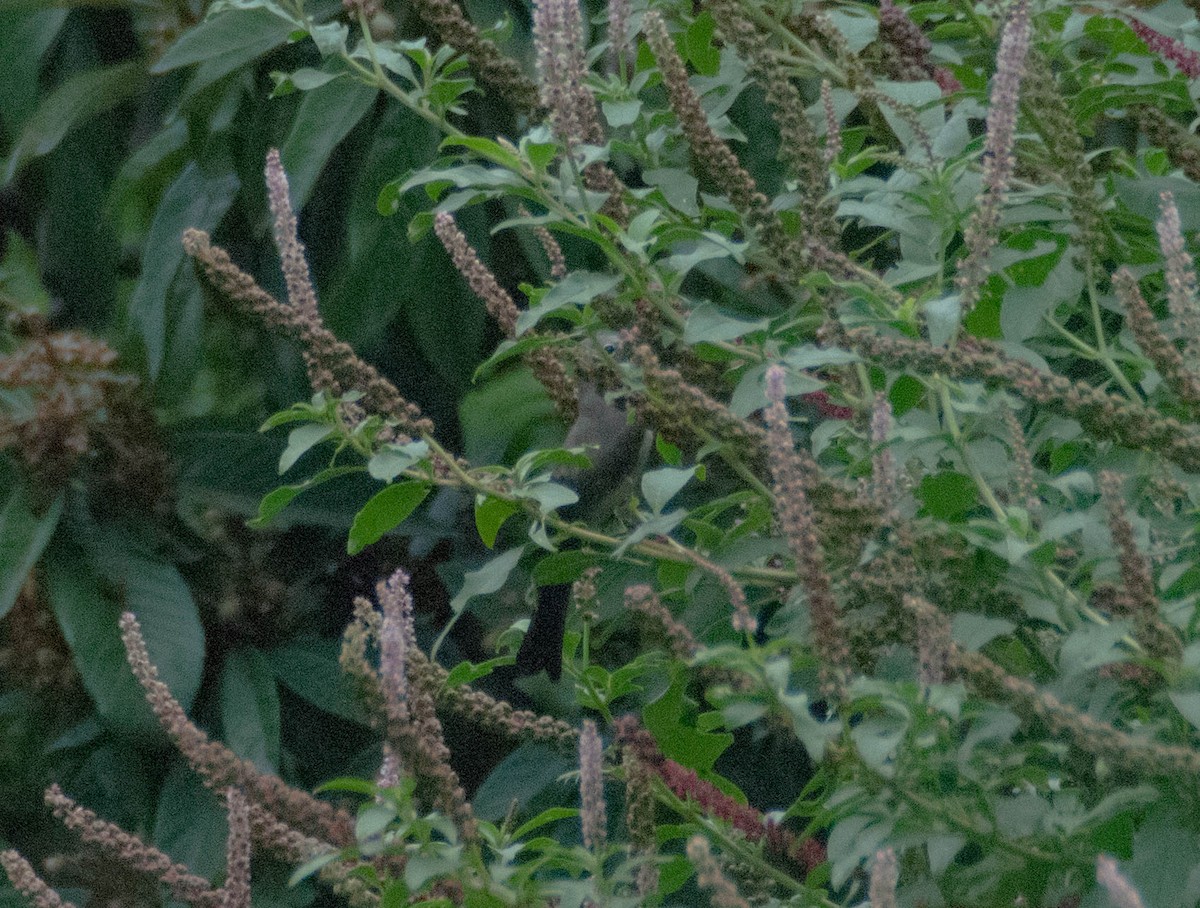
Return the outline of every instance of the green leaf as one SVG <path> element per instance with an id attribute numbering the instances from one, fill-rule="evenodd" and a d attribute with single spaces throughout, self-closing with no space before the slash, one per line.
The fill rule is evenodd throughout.
<path id="1" fill-rule="evenodd" d="M 959 294 L 950 294 L 925 303 L 923 309 L 926 319 L 931 344 L 936 347 L 945 346 L 958 330 L 962 317 Z"/>
<path id="2" fill-rule="evenodd" d="M 516 503 L 507 500 L 479 494 L 476 498 L 475 509 L 475 523 L 481 539 L 489 549 L 494 548 L 498 532 L 507 519 L 521 509 Z"/>
<path id="3" fill-rule="evenodd" d="M 350 555 L 357 554 L 404 521 L 428 495 L 430 487 L 427 482 L 411 481 L 388 486 L 374 495 L 356 515 L 350 530 L 347 550 Z"/>
<path id="4" fill-rule="evenodd" d="M 153 832 L 153 843 L 177 862 L 183 864 L 192 872 L 211 879 L 225 870 L 228 829 L 225 806 L 222 800 L 204 785 L 203 781 L 183 760 L 174 763 L 163 784 L 159 797 Z"/>
<path id="5" fill-rule="evenodd" d="M 308 30 L 309 37 L 313 40 L 322 56 L 340 55 L 345 53 L 349 29 L 345 23 L 334 21 L 312 27 Z"/>
<path id="6" fill-rule="evenodd" d="M 271 77 L 276 82 L 271 98 L 283 97 L 296 91 L 311 91 L 325 85 L 334 80 L 346 76 L 346 71 L 338 72 L 325 71 L 309 68 L 302 68 L 292 72 L 272 72 Z M 300 203 L 296 203 L 296 208 L 300 207 Z"/>
<path id="7" fill-rule="evenodd" d="M 848 49 L 856 54 L 875 41 L 879 32 L 879 19 L 872 15 L 866 15 L 853 8 L 846 9 L 830 8 L 826 13 L 837 29 L 846 39 Z"/>
<path id="8" fill-rule="evenodd" d="M 148 234 L 144 241 L 141 276 L 130 298 L 128 316 L 129 329 L 140 339 L 145 351 L 150 380 L 157 378 L 170 349 L 174 353 L 176 331 L 191 318 L 198 318 L 198 313 L 186 313 L 180 299 L 172 298 L 172 286 L 186 257 L 179 239 L 186 228 L 212 231 L 228 210 L 240 186 L 237 176 L 229 171 L 207 175 L 196 162 L 190 162 L 167 190 L 159 203 Z M 185 350 L 183 359 L 194 359 L 196 350 Z M 198 300 L 189 304 L 199 306 Z"/>
<path id="9" fill-rule="evenodd" d="M 519 841 L 525 838 L 531 833 L 542 827 L 565 819 L 569 819 L 578 816 L 580 812 L 578 808 L 553 807 L 542 811 L 534 817 L 527 821 L 514 831 L 511 836 L 514 841 Z"/>
<path id="10" fill-rule="evenodd" d="M 24 484 L 15 478 L 0 510 L 0 618 L 7 614 L 14 604 L 27 578 L 52 536 L 62 514 L 65 497 L 61 492 L 41 515 L 33 514 Z"/>
<path id="11" fill-rule="evenodd" d="M 177 68 L 201 62 L 210 64 L 206 76 L 209 81 L 213 81 L 286 42 L 298 24 L 267 8 L 261 7 L 246 9 L 231 9 L 210 17 L 198 25 L 184 32 L 176 43 L 169 48 L 152 68 L 152 72 L 161 73 Z"/>
<path id="12" fill-rule="evenodd" d="M 302 863 L 290 876 L 288 882 L 289 887 L 295 886 L 304 880 L 314 875 L 327 865 L 340 858 L 340 853 L 336 850 L 331 850 L 317 855 Z"/>
<path id="13" fill-rule="evenodd" d="M 456 615 L 462 612 L 469 600 L 477 596 L 491 594 L 501 589 L 508 580 L 509 575 L 519 562 L 524 552 L 524 545 L 504 553 L 491 560 L 479 569 L 465 574 L 463 584 L 458 593 L 451 601 L 451 609 Z"/>
<path id="14" fill-rule="evenodd" d="M 680 467 L 682 463 L 682 451 L 674 444 L 666 439 L 660 434 L 655 434 L 655 444 L 657 452 L 664 463 L 674 467 Z"/>
<path id="15" fill-rule="evenodd" d="M 1016 627 L 1011 621 L 970 613 L 960 613 L 953 616 L 952 624 L 952 636 L 959 645 L 970 651 L 978 650 L 997 637 L 1011 633 Z"/>
<path id="16" fill-rule="evenodd" d="M 311 449 L 334 435 L 334 428 L 324 423 L 310 423 L 298 427 L 290 431 L 287 445 L 280 458 L 278 471 L 281 475 L 289 470 Z"/>
<path id="17" fill-rule="evenodd" d="M 68 542 L 51 546 L 46 552 L 46 577 L 51 605 L 85 686 L 107 724 L 125 733 L 158 736 L 159 724 L 146 703 L 144 693 L 129 669 L 117 622 L 122 611 L 131 610 L 139 620 L 151 660 L 162 680 L 185 709 L 189 707 L 199 688 L 204 659 L 204 635 L 191 593 L 175 567 L 154 557 L 126 538 L 110 532 L 88 551 Z"/>
<path id="18" fill-rule="evenodd" d="M 698 180 L 685 170 L 673 168 L 643 170 L 642 178 L 649 185 L 654 186 L 662 192 L 668 204 L 679 211 L 691 217 L 698 217 L 700 213 L 697 197 L 699 186 Z"/>
<path id="19" fill-rule="evenodd" d="M 34 311 L 48 315 L 50 307 L 50 295 L 42 280 L 36 249 L 16 232 L 8 229 L 5 234 L 6 252 L 0 266 L 0 293 L 21 311 Z"/>
<path id="20" fill-rule="evenodd" d="M 979 505 L 978 491 L 974 481 L 970 476 L 952 471 L 945 471 L 924 477 L 913 494 L 923 503 L 923 513 L 939 519 L 950 521 L 962 521 L 968 513 Z"/>
<path id="21" fill-rule="evenodd" d="M 356 819 L 355 833 L 356 839 L 360 842 L 378 835 L 384 831 L 397 818 L 397 812 L 395 806 L 387 803 L 365 805 L 360 811 Z"/>
<path id="22" fill-rule="evenodd" d="M 0 186 L 7 184 L 25 164 L 54 150 L 71 131 L 136 94 L 145 84 L 145 70 L 139 62 L 129 62 L 86 71 L 71 78 L 56 87 L 26 122 L 21 135 L 12 147 Z"/>
<path id="23" fill-rule="evenodd" d="M 1122 863 L 1120 869 L 1141 894 L 1145 905 L 1161 908 L 1193 908 L 1200 899 L 1200 845 L 1194 832 L 1194 817 L 1185 809 L 1181 811 L 1177 798 L 1165 798 L 1153 807 L 1134 835 L 1132 861 Z"/>
<path id="24" fill-rule="evenodd" d="M 307 91 L 297 110 L 287 137 L 280 149 L 281 160 L 287 173 L 294 209 L 299 210 L 305 205 L 320 174 L 335 149 L 372 107 L 379 93 L 376 88 L 353 79 L 337 79 L 340 73 L 318 72 L 320 76 L 336 81 L 314 86 Z"/>
<path id="25" fill-rule="evenodd" d="M 444 688 L 448 690 L 467 684 L 488 676 L 497 668 L 506 664 L 511 664 L 511 657 L 503 656 L 477 664 L 465 660 L 457 664 L 449 673 L 443 683 Z"/>
<path id="26" fill-rule="evenodd" d="M 589 568 L 602 563 L 602 556 L 576 549 L 568 549 L 552 553 L 540 559 L 532 571 L 533 580 L 537 586 L 555 585 L 574 582 Z"/>
<path id="27" fill-rule="evenodd" d="M 713 42 L 715 22 L 711 13 L 705 11 L 695 18 L 686 31 L 684 37 L 684 54 L 697 72 L 704 76 L 716 76 L 720 68 L 720 54 Z"/>
<path id="28" fill-rule="evenodd" d="M 525 744 L 508 755 L 491 773 L 475 793 L 472 803 L 476 813 L 483 819 L 497 821 L 508 815 L 514 803 L 518 810 L 531 802 L 542 791 L 555 783 L 562 774 L 578 766 L 574 761 L 541 744 Z"/>
<path id="29" fill-rule="evenodd" d="M 1129 621 L 1115 621 L 1106 625 L 1084 625 L 1073 630 L 1066 638 L 1059 652 L 1059 666 L 1061 677 L 1067 679 L 1081 673 L 1104 665 L 1122 661 L 1128 656 L 1122 642 L 1130 632 Z"/>
<path id="30" fill-rule="evenodd" d="M 536 307 L 522 312 L 518 318 L 516 331 L 519 336 L 535 325 L 542 318 L 551 313 L 568 306 L 583 306 L 597 297 L 610 291 L 621 283 L 621 276 L 591 272 L 581 270 L 572 272 L 545 293 Z"/>
<path id="31" fill-rule="evenodd" d="M 1200 691 L 1170 692 L 1169 696 L 1179 713 L 1192 724 L 1195 729 L 1200 730 Z"/>
<path id="32" fill-rule="evenodd" d="M 680 492 L 696 473 L 696 466 L 684 469 L 666 467 L 648 471 L 642 476 L 641 487 L 643 495 L 654 514 L 658 515 L 674 496 Z"/>
<path id="33" fill-rule="evenodd" d="M 643 103 L 638 99 L 617 101 L 604 101 L 601 105 L 604 116 L 610 127 L 617 128 L 630 125 L 638 120 Z"/>
<path id="34" fill-rule="evenodd" d="M 632 546 L 649 537 L 669 535 L 689 515 L 686 509 L 681 508 L 669 513 L 653 515 L 643 521 L 624 537 L 621 543 L 612 553 L 613 558 L 619 558 Z"/>
<path id="35" fill-rule="evenodd" d="M 224 742 L 240 757 L 250 761 L 262 772 L 278 773 L 280 746 L 280 706 L 275 677 L 268 662 L 257 650 L 245 648 L 234 651 L 227 657 L 221 676 L 221 716 Z"/>
<path id="36" fill-rule="evenodd" d="M 823 759 L 827 745 L 841 733 L 841 723 L 835 720 L 822 722 L 815 718 L 812 711 L 812 704 L 805 692 L 790 693 L 785 690 L 778 690 L 777 695 L 781 704 L 785 707 L 792 718 L 794 732 L 813 761 L 818 763 Z"/>
<path id="37" fill-rule="evenodd" d="M 263 653 L 265 659 L 279 680 L 294 693 L 328 713 L 362 725 L 371 725 L 371 719 L 361 704 L 344 672 L 340 668 L 338 657 L 340 647 L 337 641 L 314 638 L 305 638 Z"/>
<path id="38" fill-rule="evenodd" d="M 684 342 L 690 345 L 702 342 L 716 343 L 733 340 L 749 334 L 764 331 L 769 327 L 769 320 L 761 319 L 754 321 L 747 321 L 726 315 L 709 302 L 695 307 L 689 314 L 684 331 Z"/>
<path id="39" fill-rule="evenodd" d="M 682 672 L 677 672 L 670 687 L 643 709 L 643 720 L 646 727 L 654 736 L 665 756 L 701 773 L 710 772 L 720 756 L 733 742 L 733 734 L 706 732 L 683 722 L 684 716 L 694 711 L 695 704 L 689 701 L 685 694 L 686 678 Z"/>
<path id="40" fill-rule="evenodd" d="M 379 792 L 379 786 L 373 781 L 355 777 L 340 777 L 335 779 L 324 782 L 315 789 L 316 793 L 333 791 L 357 793 L 372 798 Z"/>
<path id="41" fill-rule="evenodd" d="M 302 483 L 279 487 L 264 495 L 260 502 L 257 516 L 246 523 L 253 528 L 264 528 L 301 493 L 339 476 L 360 472 L 362 468 L 355 466 L 344 466 L 325 469 Z"/>
<path id="42" fill-rule="evenodd" d="M 28 10 L 9 8 L 0 11 L 0 110 L 4 111 L 5 126 L 10 138 L 19 130 L 36 108 L 40 84 L 39 74 L 41 70 L 43 57 L 58 36 L 67 17 L 68 10 L 64 8 L 49 8 L 43 3 L 31 3 L 32 8 Z"/>
<path id="43" fill-rule="evenodd" d="M 380 481 L 391 482 L 405 470 L 424 459 L 428 454 L 428 444 L 423 441 L 415 441 L 402 445 L 388 444 L 374 454 L 368 462 L 367 471 L 372 478 Z"/>
<path id="44" fill-rule="evenodd" d="M 890 710 L 882 715 L 865 717 L 850 730 L 857 750 L 865 762 L 886 779 L 894 776 L 897 751 L 903 741 L 909 726 L 909 717 Z"/>
<path id="45" fill-rule="evenodd" d="M 442 143 L 443 147 L 461 147 L 466 148 L 487 159 L 505 168 L 518 173 L 522 170 L 522 162 L 520 158 L 493 140 L 483 137 L 459 135 L 446 138 Z"/>

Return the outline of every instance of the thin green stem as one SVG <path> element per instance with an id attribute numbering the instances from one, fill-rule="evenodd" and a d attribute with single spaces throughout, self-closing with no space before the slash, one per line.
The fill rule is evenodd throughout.
<path id="1" fill-rule="evenodd" d="M 1005 532 L 1009 532 L 1008 525 L 1008 515 L 970 456 L 960 427 L 958 423 L 948 382 L 942 381 L 939 388 L 943 419 L 951 436 L 955 448 L 968 472 L 971 476 L 985 502 Z"/>

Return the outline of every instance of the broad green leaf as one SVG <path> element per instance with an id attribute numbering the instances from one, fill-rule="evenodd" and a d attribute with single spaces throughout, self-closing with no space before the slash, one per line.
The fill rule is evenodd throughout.
<path id="1" fill-rule="evenodd" d="M 951 294 L 926 302 L 923 308 L 929 332 L 929 340 L 934 347 L 943 347 L 957 332 L 963 316 L 959 294 Z"/>
<path id="2" fill-rule="evenodd" d="M 341 857 L 340 852 L 332 849 L 315 856 L 306 861 L 294 870 L 288 880 L 288 886 L 295 886 L 304 880 L 314 875 L 324 867 Z"/>
<path id="3" fill-rule="evenodd" d="M 694 20 L 684 33 L 684 52 L 687 59 L 701 76 L 716 76 L 721 64 L 720 54 L 713 42 L 715 27 L 715 21 L 711 13 L 704 11 Z"/>
<path id="4" fill-rule="evenodd" d="M 11 305 L 21 311 L 35 311 L 47 315 L 50 307 L 50 295 L 41 278 L 36 249 L 16 232 L 10 230 L 5 233 L 6 252 L 0 266 L 0 295 L 11 301 Z"/>
<path id="5" fill-rule="evenodd" d="M 827 745 L 841 733 L 841 724 L 837 721 L 829 721 L 823 722 L 814 717 L 810 699 L 804 692 L 790 693 L 785 690 L 778 690 L 777 695 L 781 704 L 786 708 L 792 719 L 794 732 L 813 761 L 818 762 L 823 759 Z"/>
<path id="6" fill-rule="evenodd" d="M 826 14 L 846 40 L 848 49 L 856 54 L 875 41 L 879 32 L 879 19 L 872 15 L 867 15 L 854 8 L 840 9 L 835 7 L 829 9 Z"/>
<path id="7" fill-rule="evenodd" d="M 386 802 L 367 805 L 361 809 L 356 819 L 355 832 L 356 839 L 360 842 L 378 835 L 384 831 L 396 818 L 397 814 L 395 806 Z"/>
<path id="8" fill-rule="evenodd" d="M 1193 908 L 1200 899 L 1200 842 L 1194 832 L 1194 817 L 1182 806 L 1177 798 L 1165 798 L 1153 807 L 1134 835 L 1132 860 L 1121 863 L 1121 871 L 1137 889 L 1147 906 L 1155 908 Z"/>
<path id="9" fill-rule="evenodd" d="M 372 724 L 369 717 L 338 662 L 339 645 L 337 641 L 315 638 L 303 638 L 262 654 L 278 679 L 294 693 L 328 713 L 362 725 Z"/>
<path id="10" fill-rule="evenodd" d="M 144 244 L 141 275 L 129 303 L 128 326 L 141 341 L 145 351 L 148 372 L 152 380 L 158 376 L 173 342 L 178 326 L 197 314 L 183 311 L 189 306 L 199 306 L 199 299 L 184 301 L 171 289 L 186 257 L 179 239 L 186 228 L 211 231 L 224 216 L 241 185 L 234 173 L 206 174 L 195 161 L 187 165 L 167 190 L 160 202 Z M 186 350 L 185 358 L 194 358 L 196 351 Z"/>
<path id="11" fill-rule="evenodd" d="M 765 376 L 769 365 L 764 363 L 745 370 L 742 375 L 730 399 L 730 409 L 739 416 L 746 417 L 766 406 Z M 825 387 L 825 383 L 803 372 L 788 369 L 785 375 L 785 394 L 791 396 L 817 391 Z"/>
<path id="12" fill-rule="evenodd" d="M 337 79 L 337 73 L 318 73 L 335 80 L 306 91 L 293 120 L 291 129 L 279 151 L 287 175 L 294 209 L 299 210 L 307 203 L 313 187 L 334 150 L 371 108 L 379 93 L 375 88 L 349 78 Z"/>
<path id="13" fill-rule="evenodd" d="M 642 493 L 654 514 L 661 514 L 663 509 L 675 495 L 683 489 L 696 473 L 696 466 L 684 469 L 666 467 L 648 471 L 643 475 L 641 483 Z"/>
<path id="14" fill-rule="evenodd" d="M 578 808 L 555 807 L 544 810 L 523 824 L 511 834 L 514 841 L 519 841 L 538 829 L 544 826 L 566 819 L 578 816 L 580 812 Z"/>
<path id="15" fill-rule="evenodd" d="M 317 46 L 322 56 L 337 55 L 345 53 L 349 30 L 345 23 L 335 21 L 318 25 L 309 29 L 308 34 Z"/>
<path id="16" fill-rule="evenodd" d="M 1182 692 L 1170 692 L 1169 697 L 1181 715 L 1191 723 L 1195 729 L 1200 730 L 1200 691 L 1186 691 Z"/>
<path id="17" fill-rule="evenodd" d="M 63 510 L 65 495 L 59 494 L 40 516 L 33 512 L 23 483 L 14 477 L 0 509 L 0 618 L 7 614 L 14 604 L 27 578 L 53 534 Z"/>
<path id="18" fill-rule="evenodd" d="M 373 496 L 357 514 L 350 530 L 347 550 L 350 555 L 355 555 L 403 522 L 420 504 L 428 494 L 430 487 L 427 482 L 411 481 L 388 486 Z"/>
<path id="19" fill-rule="evenodd" d="M 749 321 L 725 315 L 710 303 L 704 303 L 694 308 L 689 314 L 684 332 L 684 340 L 688 345 L 703 342 L 715 343 L 733 340 L 748 334 L 766 330 L 769 326 L 769 321 L 765 319 Z"/>
<path id="20" fill-rule="evenodd" d="M 481 539 L 488 548 L 493 548 L 499 531 L 507 518 L 518 512 L 520 508 L 516 503 L 503 499 L 481 495 L 476 497 L 475 512 L 475 523 Z"/>
<path id="21" fill-rule="evenodd" d="M 163 55 L 153 67 L 152 72 L 161 73 L 180 67 L 202 62 L 210 64 L 206 75 L 211 82 L 287 41 L 298 24 L 265 7 L 256 8 L 227 10 L 212 16 L 184 33 Z"/>
<path id="22" fill-rule="evenodd" d="M 11 149 L 1 185 L 6 185 L 27 162 L 54 150 L 68 133 L 80 125 L 119 104 L 139 91 L 145 83 L 145 71 L 139 62 L 129 62 L 86 71 L 69 79 L 58 86 L 43 100 L 34 114 L 25 122 L 23 131 Z"/>
<path id="23" fill-rule="evenodd" d="M 587 569 L 602 563 L 603 557 L 597 554 L 574 549 L 567 549 L 552 553 L 540 559 L 532 571 L 533 581 L 539 586 L 554 585 L 575 582 Z"/>
<path id="24" fill-rule="evenodd" d="M 372 478 L 380 481 L 391 482 L 405 470 L 422 460 L 428 455 L 428 444 L 423 441 L 415 441 L 403 445 L 387 444 L 370 458 L 367 468 L 368 473 Z"/>
<path id="25" fill-rule="evenodd" d="M 647 184 L 657 187 L 663 194 L 668 204 L 679 211 L 691 217 L 698 217 L 700 212 L 697 197 L 699 181 L 686 171 L 676 168 L 661 168 L 642 171 L 642 178 Z"/>
<path id="26" fill-rule="evenodd" d="M 861 758 L 884 778 L 892 778 L 895 773 L 895 761 L 898 749 L 903 741 L 909 725 L 909 718 L 891 710 L 882 715 L 866 717 L 856 724 L 850 732 Z"/>
<path id="27" fill-rule="evenodd" d="M 5 128 L 11 137 L 18 132 L 36 108 L 40 84 L 39 75 L 44 54 L 53 44 L 67 18 L 68 10 L 64 8 L 46 8 L 46 4 L 37 3 L 29 10 L 13 9 L 0 9 L 0 110 L 4 111 Z"/>
<path id="28" fill-rule="evenodd" d="M 837 822 L 829 835 L 827 846 L 828 858 L 832 864 L 831 878 L 834 888 L 840 888 L 857 868 L 875 855 L 891 835 L 895 820 L 891 817 L 882 819 L 869 813 L 856 812 Z"/>
<path id="29" fill-rule="evenodd" d="M 584 271 L 573 271 L 544 294 L 536 308 L 524 311 L 518 316 L 517 335 L 522 334 L 547 315 L 568 306 L 581 306 L 617 287 L 621 280 L 621 276 Z"/>
<path id="30" fill-rule="evenodd" d="M 993 639 L 999 636 L 1010 633 L 1016 628 L 1011 621 L 970 613 L 959 613 L 954 616 L 952 622 L 952 636 L 957 643 L 968 650 L 974 651 L 980 649 Z"/>
<path id="31" fill-rule="evenodd" d="M 578 493 L 564 484 L 557 483 L 541 478 L 527 483 L 513 491 L 522 497 L 536 501 L 543 511 L 550 512 L 576 503 L 580 500 Z"/>
<path id="32" fill-rule="evenodd" d="M 1106 625 L 1084 625 L 1073 630 L 1065 639 L 1059 653 L 1059 667 L 1062 679 L 1066 679 L 1088 670 L 1127 659 L 1127 653 L 1122 644 L 1123 639 L 1130 634 L 1129 621 L 1115 621 Z"/>
<path id="33" fill-rule="evenodd" d="M 611 127 L 616 128 L 630 125 L 636 121 L 641 112 L 642 102 L 637 99 L 616 101 L 603 101 L 601 106 L 605 119 Z"/>
<path id="34" fill-rule="evenodd" d="M 125 733 L 157 736 L 158 723 L 145 701 L 144 693 L 128 666 L 117 622 L 122 611 L 131 610 L 139 620 L 151 660 L 162 679 L 186 710 L 199 688 L 204 659 L 204 634 L 189 589 L 175 567 L 154 557 L 126 538 L 111 533 L 90 552 L 65 541 L 46 550 L 46 580 L 51 604 L 85 686 L 107 724 Z"/>
<path id="35" fill-rule="evenodd" d="M 260 501 L 257 516 L 247 522 L 250 527 L 259 528 L 266 526 L 301 493 L 340 476 L 360 472 L 361 468 L 355 466 L 332 467 L 322 471 L 304 482 L 277 488 L 264 495 Z"/>
<path id="36" fill-rule="evenodd" d="M 972 477 L 951 470 L 938 473 L 925 476 L 914 492 L 915 497 L 922 502 L 924 513 L 943 520 L 952 521 L 961 521 L 972 510 L 979 505 L 978 491 Z"/>
<path id="37" fill-rule="evenodd" d="M 323 423 L 311 423 L 299 426 L 291 430 L 286 448 L 281 455 L 278 470 L 281 475 L 289 470 L 310 450 L 334 435 L 334 428 Z"/>
<path id="38" fill-rule="evenodd" d="M 632 546 L 652 536 L 667 536 L 677 528 L 688 515 L 687 510 L 681 508 L 671 512 L 653 515 L 642 522 L 626 535 L 619 546 L 612 552 L 613 558 L 619 558 Z"/>
<path id="39" fill-rule="evenodd" d="M 498 821 L 508 815 L 515 801 L 518 810 L 530 802 L 547 787 L 554 785 L 561 775 L 577 767 L 577 762 L 541 744 L 525 744 L 508 755 L 491 773 L 475 793 L 472 804 L 478 816 L 486 820 Z"/>
<path id="40" fill-rule="evenodd" d="M 678 672 L 670 687 L 644 708 L 642 717 L 647 730 L 653 734 L 665 756 L 701 773 L 711 771 L 719 756 L 733 743 L 733 734 L 706 732 L 693 725 L 685 724 L 684 717 L 694 712 L 695 704 L 690 702 L 685 695 L 686 677 Z"/>
<path id="41" fill-rule="evenodd" d="M 221 711 L 224 742 L 241 758 L 251 761 L 260 771 L 278 773 L 280 746 L 280 707 L 275 677 L 269 664 L 258 650 L 243 648 L 230 653 L 225 662 L 221 676 Z"/>
<path id="42" fill-rule="evenodd" d="M 1114 180 L 1117 196 L 1131 211 L 1153 223 L 1158 221 L 1160 216 L 1162 191 L 1172 193 L 1181 221 L 1181 228 L 1185 235 L 1193 233 L 1200 229 L 1200 185 L 1182 176 L 1156 177 L 1140 177 L 1136 180 L 1115 174 Z"/>
<path id="43" fill-rule="evenodd" d="M 282 97 L 297 91 L 311 91 L 327 84 L 332 81 L 347 75 L 345 71 L 339 72 L 325 71 L 309 68 L 303 68 L 290 72 L 272 72 L 271 76 L 277 85 L 272 93 L 273 98 Z M 295 207 L 301 207 L 299 203 Z"/>
<path id="44" fill-rule="evenodd" d="M 443 147 L 461 147 L 466 148 L 487 159 L 503 167 L 519 173 L 522 168 L 522 162 L 520 158 L 493 140 L 485 137 L 460 135 L 446 138 L 442 143 Z"/>
<path id="45" fill-rule="evenodd" d="M 491 560 L 478 570 L 466 572 L 462 586 L 451 602 L 451 609 L 456 614 L 461 613 L 471 598 L 496 592 L 504 586 L 511 572 L 515 568 L 524 552 L 524 547 L 520 546 L 504 553 Z"/>
<path id="46" fill-rule="evenodd" d="M 228 829 L 225 804 L 183 760 L 177 760 L 168 773 L 160 791 L 153 832 L 153 843 L 177 862 L 183 864 L 192 872 L 212 879 L 225 870 Z"/>

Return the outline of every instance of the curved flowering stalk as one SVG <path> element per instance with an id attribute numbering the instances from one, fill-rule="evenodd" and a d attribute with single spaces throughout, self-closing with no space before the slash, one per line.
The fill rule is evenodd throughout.
<path id="1" fill-rule="evenodd" d="M 157 669 L 150 660 L 139 624 L 132 612 L 121 615 L 120 624 L 128 661 L 152 709 L 180 752 L 210 788 L 223 789 L 234 784 L 261 806 L 304 833 L 339 847 L 353 843 L 353 820 L 346 812 L 318 800 L 305 792 L 292 788 L 277 777 L 262 773 L 251 763 L 238 757 L 224 745 L 212 740 L 189 720 L 182 707 L 159 678 Z"/>
<path id="2" fill-rule="evenodd" d="M 776 513 L 797 564 L 797 570 L 808 596 L 814 648 L 820 660 L 823 683 L 827 695 L 840 699 L 849 677 L 850 661 L 847 637 L 826 565 L 806 487 L 809 483 L 805 474 L 810 472 L 804 456 L 797 453 L 788 423 L 782 367 L 774 365 L 767 372 L 767 397 L 770 403 L 763 414 L 768 428 L 768 440 Z"/>
<path id="3" fill-rule="evenodd" d="M 998 240 L 1001 207 L 1015 168 L 1016 160 L 1014 153 L 1019 93 L 1031 37 L 1030 0 L 1016 0 L 1010 11 L 1000 44 L 987 117 L 987 129 L 983 158 L 983 190 L 964 233 L 967 255 L 960 261 L 955 282 L 960 294 L 960 305 L 963 312 L 971 310 L 976 303 L 988 273 L 986 258 Z"/>

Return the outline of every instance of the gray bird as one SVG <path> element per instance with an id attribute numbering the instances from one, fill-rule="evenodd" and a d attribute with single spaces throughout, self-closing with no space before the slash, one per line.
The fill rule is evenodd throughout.
<path id="1" fill-rule="evenodd" d="M 590 523 L 604 518 L 604 507 L 635 471 L 647 454 L 649 434 L 642 425 L 630 424 L 625 407 L 610 403 L 593 383 L 580 382 L 578 388 L 578 414 L 564 441 L 565 448 L 583 448 L 592 463 L 587 469 L 564 469 L 556 472 L 556 479 L 576 491 L 579 501 L 558 511 L 566 521 L 584 520 Z M 553 681 L 561 676 L 563 639 L 570 596 L 570 583 L 539 586 L 536 606 L 527 632 L 515 659 L 519 675 L 532 675 L 544 669 Z M 579 540 L 570 536 L 559 545 L 559 550 L 579 549 Z"/>

